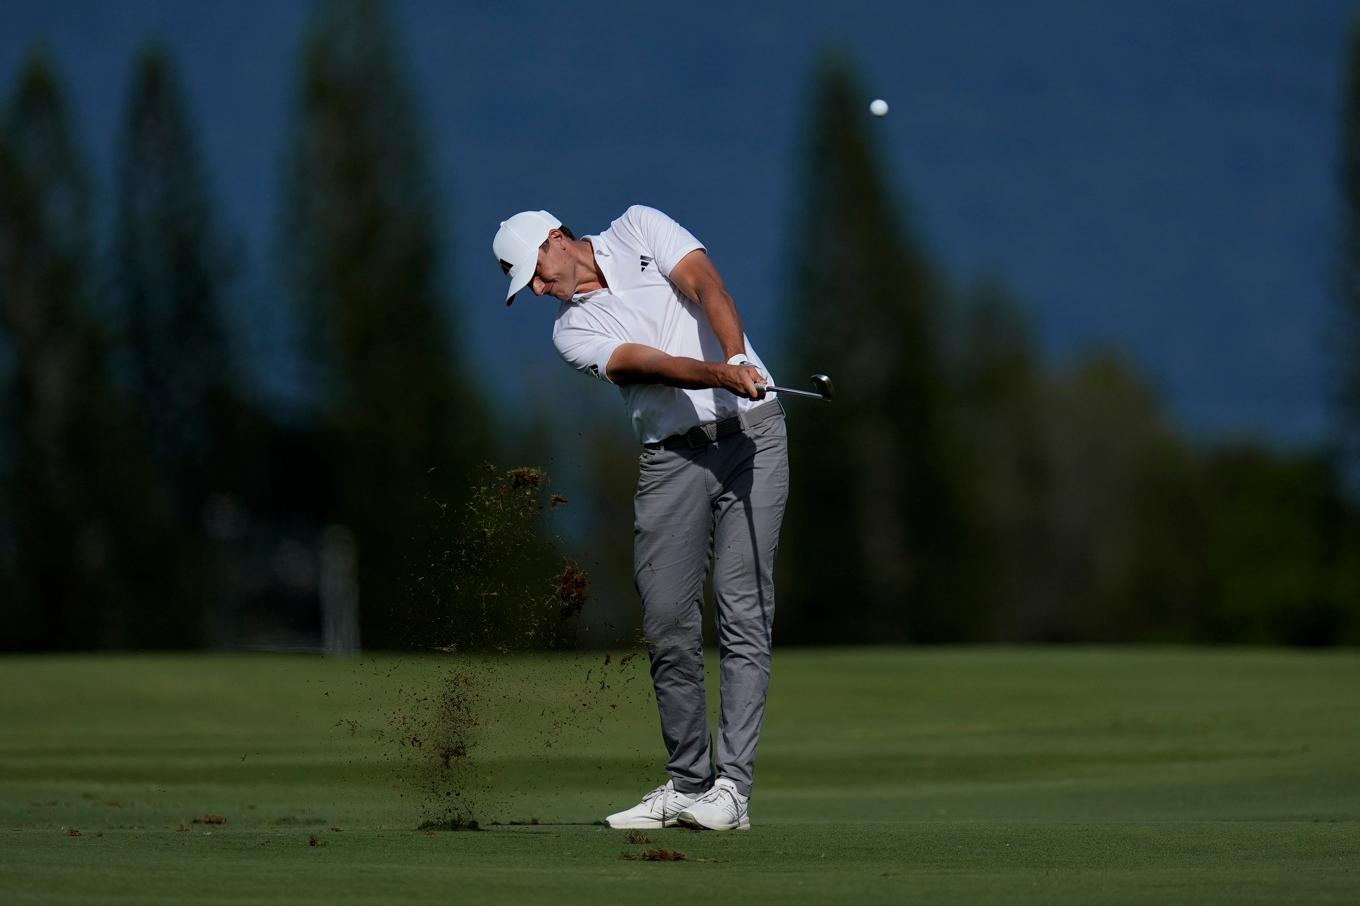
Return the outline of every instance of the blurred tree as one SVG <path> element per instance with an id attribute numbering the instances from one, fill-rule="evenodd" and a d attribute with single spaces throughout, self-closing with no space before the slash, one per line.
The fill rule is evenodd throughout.
<path id="1" fill-rule="evenodd" d="M 1205 604 L 1210 582 L 1204 558 L 1208 527 L 1195 458 L 1163 416 L 1157 399 L 1130 366 L 1114 353 L 1095 353 L 1064 375 L 1045 374 L 1018 306 L 998 284 L 983 284 L 966 298 L 955 344 L 956 405 L 952 413 L 968 478 L 966 498 L 974 548 L 971 557 L 981 575 L 991 621 L 985 637 L 1009 641 L 1094 641 L 1183 640 L 1191 638 Z"/>
<path id="2" fill-rule="evenodd" d="M 79 648 L 191 643 L 199 637 L 202 622 L 178 613 L 159 613 L 156 608 L 179 584 L 178 564 L 161 550 L 169 537 L 166 497 L 151 467 L 146 448 L 107 376 L 107 342 L 90 309 L 90 189 L 62 91 L 46 57 L 34 54 L 23 68 L 0 132 L 0 314 L 13 361 L 3 400 L 7 505 L 13 542 L 14 599 L 6 614 L 6 648 Z"/>
<path id="3" fill-rule="evenodd" d="M 1333 461 L 1319 453 L 1283 455 L 1252 446 L 1233 446 L 1207 454 L 1204 469 L 1211 518 L 1207 559 L 1214 582 L 1209 606 L 1197 626 L 1199 638 L 1215 642 L 1309 644 L 1314 645 L 1360 642 L 1360 563 L 1355 555 L 1357 509 L 1345 499 Z"/>
<path id="4" fill-rule="evenodd" d="M 783 361 L 803 371 L 824 370 L 835 378 L 840 395 L 834 405 L 790 413 L 791 494 L 781 557 L 781 639 L 832 641 L 940 641 L 968 638 L 978 623 L 977 598 L 964 584 L 964 527 L 945 414 L 947 387 L 939 345 L 943 289 L 932 266 L 898 221 L 894 194 L 884 177 L 865 123 L 864 97 L 846 61 L 830 58 L 817 73 L 802 195 L 793 214 L 789 240 L 795 255 Z"/>
<path id="5" fill-rule="evenodd" d="M 243 498 L 260 496 L 253 473 L 267 464 L 262 454 L 263 422 L 252 406 L 228 338 L 224 308 L 234 275 L 231 250 L 219 232 L 205 175 L 174 69 L 163 46 L 152 44 L 143 49 L 133 66 L 124 113 L 117 172 L 112 286 L 116 309 L 122 320 L 121 357 L 132 402 L 167 485 L 178 530 L 165 558 L 180 564 L 190 585 L 174 605 L 194 614 L 212 615 L 214 624 L 222 620 L 230 566 L 210 538 L 224 508 L 240 511 Z"/>
<path id="6" fill-rule="evenodd" d="M 218 229 L 206 179 L 173 67 L 162 45 L 146 46 L 134 64 L 124 115 L 116 188 L 114 291 L 125 324 L 128 367 L 133 399 L 146 425 L 155 455 L 171 480 L 180 524 L 190 533 L 200 532 L 205 502 L 213 492 L 242 493 L 242 470 L 255 461 L 251 451 L 241 448 L 247 441 L 244 377 L 229 342 L 223 310 L 234 274 L 231 251 Z"/>
<path id="7" fill-rule="evenodd" d="M 1204 563 L 1206 540 L 1205 514 L 1193 456 L 1164 417 L 1158 399 L 1117 353 L 1091 354 L 1069 373 L 1056 379 L 1048 393 L 1046 453 L 1051 484 L 1047 516 L 1050 526 L 1050 609 L 1048 621 L 1031 624 L 1027 638 L 1051 641 L 1187 641 L 1197 623 L 1209 588 Z"/>
<path id="8" fill-rule="evenodd" d="M 1348 477 L 1353 485 L 1360 485 L 1360 19 L 1351 28 L 1348 40 L 1341 132 L 1341 163 L 1342 225 L 1338 300 L 1335 325 L 1329 336 L 1333 383 L 1333 400 L 1339 446 L 1345 458 L 1344 477 Z"/>
<path id="9" fill-rule="evenodd" d="M 975 558 L 994 617 L 990 638 L 1012 641 L 1188 641 L 1269 644 L 1337 644 L 1360 638 L 1360 560 L 1354 552 L 1360 524 L 1355 504 L 1346 499 L 1332 461 L 1321 453 L 1279 454 L 1255 444 L 1192 451 L 1180 438 L 1143 380 L 1116 353 L 1093 354 L 1068 373 L 1050 377 L 1041 372 L 1017 307 L 997 285 L 977 288 L 965 306 L 956 344 L 957 405 L 953 413 L 967 466 L 969 521 L 979 529 Z"/>
<path id="10" fill-rule="evenodd" d="M 954 328 L 951 355 L 956 401 L 951 413 L 952 432 L 959 440 L 971 542 L 971 554 L 989 620 L 976 637 L 1011 640 L 1039 638 L 1049 629 L 1052 619 L 1054 550 L 1049 505 L 1056 479 L 1047 444 L 1050 434 L 1047 381 L 1028 326 L 1019 307 L 1000 283 L 992 281 L 977 286 L 964 296 Z"/>
<path id="11" fill-rule="evenodd" d="M 400 70 L 397 48 L 385 7 L 374 0 L 341 0 L 318 4 L 303 50 L 297 123 L 289 155 L 282 227 L 282 263 L 300 318 L 306 356 L 317 388 L 320 416 L 334 441 L 340 487 L 331 516 L 349 525 L 357 539 L 363 635 L 367 645 L 424 644 L 439 619 L 435 601 L 410 583 L 431 564 L 437 534 L 451 533 L 458 524 L 437 514 L 466 496 L 467 481 L 487 444 L 485 418 L 455 349 L 456 325 L 444 290 L 436 200 L 412 95 Z"/>

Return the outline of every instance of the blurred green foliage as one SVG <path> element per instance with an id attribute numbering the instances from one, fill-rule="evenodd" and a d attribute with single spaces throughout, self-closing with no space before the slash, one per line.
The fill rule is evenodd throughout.
<path id="1" fill-rule="evenodd" d="M 1068 367 L 1052 371 L 1043 364 L 1019 304 L 998 281 L 960 290 L 949 286 L 897 218 L 902 206 L 873 152 L 862 109 L 864 93 L 844 59 L 831 58 L 814 80 L 807 158 L 791 232 L 792 307 L 782 366 L 834 374 L 841 398 L 831 408 L 794 411 L 791 430 L 793 485 L 780 566 L 780 638 L 784 641 L 1206 641 L 1305 644 L 1353 643 L 1360 639 L 1360 507 L 1344 493 L 1335 458 L 1322 451 L 1285 452 L 1257 442 L 1222 447 L 1190 443 L 1171 422 L 1157 395 L 1131 364 L 1114 350 L 1095 350 Z"/>

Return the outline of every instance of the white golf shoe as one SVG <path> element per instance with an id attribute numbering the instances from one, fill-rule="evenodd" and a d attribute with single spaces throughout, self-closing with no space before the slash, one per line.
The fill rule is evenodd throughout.
<path id="1" fill-rule="evenodd" d="M 654 829 L 674 826 L 679 813 L 697 802 L 699 797 L 679 792 L 674 789 L 672 780 L 645 795 L 637 806 L 608 816 L 605 821 L 613 829 Z"/>
<path id="2" fill-rule="evenodd" d="M 746 830 L 750 828 L 748 812 L 748 797 L 741 794 L 733 781 L 720 777 L 712 788 L 679 813 L 678 822 L 683 826 L 700 829 L 725 830 Z"/>

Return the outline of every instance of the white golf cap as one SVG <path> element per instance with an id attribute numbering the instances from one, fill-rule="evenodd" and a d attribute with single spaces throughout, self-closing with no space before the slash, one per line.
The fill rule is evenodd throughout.
<path id="1" fill-rule="evenodd" d="M 516 294 L 528 284 L 536 271 L 538 250 L 551 230 L 561 227 L 561 222 L 547 211 L 524 211 L 502 222 L 493 242 L 493 251 L 502 269 L 509 277 L 506 305 L 511 305 Z"/>

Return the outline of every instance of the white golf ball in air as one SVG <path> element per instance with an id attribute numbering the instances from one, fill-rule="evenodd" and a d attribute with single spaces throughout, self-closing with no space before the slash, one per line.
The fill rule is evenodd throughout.
<path id="1" fill-rule="evenodd" d="M 881 117 L 885 116 L 889 112 L 889 107 L 886 101 L 882 99 L 874 99 L 869 106 L 870 111 L 874 116 Z"/>

